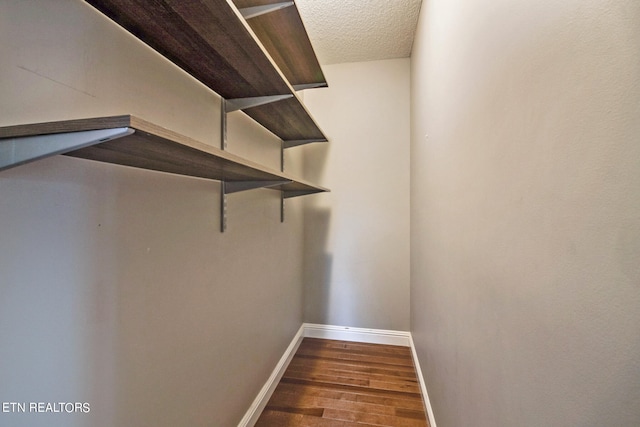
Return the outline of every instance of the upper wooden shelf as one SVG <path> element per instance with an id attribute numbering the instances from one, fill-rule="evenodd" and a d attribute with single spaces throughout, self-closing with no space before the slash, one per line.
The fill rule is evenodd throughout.
<path id="1" fill-rule="evenodd" d="M 292 5 L 264 14 L 246 20 L 287 79 L 294 87 L 303 86 L 326 87 L 327 83 L 295 3 L 291 1 Z M 241 10 L 271 5 L 283 4 L 283 0 L 233 0 L 235 5 Z"/>
<path id="2" fill-rule="evenodd" d="M 272 58 L 262 45 L 231 0 L 198 0 L 182 1 L 160 0 L 85 0 L 90 4 L 227 100 L 274 95 L 291 95 L 290 98 L 264 105 L 243 109 L 244 112 L 284 141 L 311 140 L 326 141 L 327 139 Z"/>
<path id="3" fill-rule="evenodd" d="M 13 164 L 11 159 L 1 159 L 6 160 L 4 168 L 24 163 L 54 154 L 65 154 L 70 156 L 133 167 L 233 183 L 262 181 L 266 183 L 280 182 L 268 188 L 284 191 L 284 197 L 291 197 L 327 191 L 326 189 L 295 178 L 285 173 L 268 168 L 256 163 L 176 133 L 130 115 L 11 126 L 0 128 L 0 144 L 7 141 L 13 145 L 4 151 L 0 145 L 0 155 L 12 156 L 20 149 L 20 145 L 37 144 L 37 150 L 30 149 L 29 158 Z M 66 137 L 75 136 L 80 139 L 70 151 L 51 149 L 55 142 L 46 138 L 62 134 Z M 91 141 L 91 131 L 125 128 L 128 134 L 104 141 L 100 139 Z M 35 143 L 27 137 L 39 137 Z M 88 141 L 82 141 L 83 133 L 87 135 Z"/>

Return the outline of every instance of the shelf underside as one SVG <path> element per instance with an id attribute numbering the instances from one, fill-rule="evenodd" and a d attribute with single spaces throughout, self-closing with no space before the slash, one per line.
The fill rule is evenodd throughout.
<path id="1" fill-rule="evenodd" d="M 42 136 L 107 129 L 128 128 L 136 131 L 130 135 L 64 153 L 65 155 L 109 163 L 194 177 L 230 182 L 262 181 L 267 182 L 280 181 L 284 183 L 268 188 L 284 191 L 284 197 L 290 197 L 327 191 L 326 189 L 294 178 L 285 173 L 274 170 L 173 132 L 132 116 L 119 116 L 13 126 L 0 128 L 0 143 L 12 138 L 15 144 L 20 144 L 20 137 Z M 48 143 L 43 139 L 43 144 Z"/>
<path id="2" fill-rule="evenodd" d="M 293 95 L 289 98 L 262 106 L 244 109 L 245 113 L 283 140 L 319 139 L 327 141 L 324 135 L 270 56 L 259 43 L 231 0 L 85 0 L 131 33 L 220 95 L 227 100 L 274 95 Z"/>
<path id="3" fill-rule="evenodd" d="M 246 20 L 287 79 L 293 86 L 304 85 L 313 85 L 317 87 L 326 87 L 327 83 L 295 3 L 290 6 Z M 234 0 L 235 4 L 239 9 L 278 4 L 284 0 Z"/>

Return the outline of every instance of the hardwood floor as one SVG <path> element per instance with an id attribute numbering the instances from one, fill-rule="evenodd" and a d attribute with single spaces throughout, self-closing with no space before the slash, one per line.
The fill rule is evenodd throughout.
<path id="1" fill-rule="evenodd" d="M 429 427 L 411 355 L 410 349 L 406 347 L 306 338 L 305 337 L 258 421 L 256 427 L 282 427 L 293 426 L 326 427 L 364 427 L 368 426 Z"/>

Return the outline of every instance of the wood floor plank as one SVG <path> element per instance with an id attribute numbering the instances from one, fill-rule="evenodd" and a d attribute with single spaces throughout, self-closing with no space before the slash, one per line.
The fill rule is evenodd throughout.
<path id="1" fill-rule="evenodd" d="M 413 427 L 418 426 L 429 427 L 410 351 L 405 347 L 305 338 L 299 347 L 256 425 L 262 427 L 302 426 L 319 427 L 332 426 L 345 427 L 386 426 Z"/>
<path id="2" fill-rule="evenodd" d="M 371 364 L 390 369 L 394 367 L 401 369 L 414 369 L 413 364 L 405 358 L 399 358 L 395 356 L 383 355 L 371 355 L 364 353 L 350 353 L 346 351 L 338 351 L 322 349 L 304 348 L 300 348 L 296 356 L 301 359 L 324 360 L 342 363 L 363 364 Z"/>
<path id="3" fill-rule="evenodd" d="M 322 418 L 340 421 L 346 421 L 358 423 L 367 423 L 379 426 L 392 427 L 426 427 L 426 420 L 421 420 L 391 416 L 343 410 L 326 409 Z"/>
<path id="4" fill-rule="evenodd" d="M 416 381 L 415 369 L 403 369 L 380 367 L 363 364 L 356 364 L 332 361 L 318 359 L 311 362 L 307 359 L 306 360 L 299 357 L 294 357 L 289 366 L 290 369 L 301 370 L 322 370 L 340 372 L 349 372 L 353 375 L 367 375 L 385 377 L 391 377 L 404 380 Z"/>
<path id="5" fill-rule="evenodd" d="M 382 379 L 367 378 L 363 376 L 356 378 L 347 374 L 318 373 L 306 371 L 288 370 L 282 378 L 299 379 L 336 384 L 360 386 L 383 390 L 396 391 L 405 391 L 415 393 L 420 393 L 418 382 L 398 381 L 391 380 L 387 377 Z"/>
<path id="6" fill-rule="evenodd" d="M 418 384 L 415 375 L 412 378 L 408 373 L 397 371 L 388 371 L 384 373 L 370 371 L 362 372 L 343 366 L 322 366 L 314 365 L 313 367 L 290 364 L 289 367 L 290 372 L 295 372 L 301 375 L 313 375 L 317 373 L 322 373 L 325 375 L 331 375 L 345 377 L 353 379 L 364 379 L 388 382 L 398 384 Z"/>
<path id="7" fill-rule="evenodd" d="M 403 356 L 383 354 L 369 354 L 362 352 L 352 352 L 333 349 L 302 347 L 298 349 L 298 354 L 303 355 L 308 355 L 320 358 L 326 358 L 334 360 L 341 360 L 367 362 L 377 363 L 385 365 L 400 366 L 413 367 L 411 359 Z"/>
<path id="8" fill-rule="evenodd" d="M 397 410 L 402 409 L 411 409 L 420 411 L 424 412 L 424 405 L 422 399 L 401 399 L 382 396 L 362 395 L 357 395 L 356 400 L 358 402 L 379 404 L 382 405 L 388 405 L 393 407 Z"/>
<path id="9" fill-rule="evenodd" d="M 415 393 L 420 393 L 419 386 L 417 382 L 410 383 L 406 382 L 399 383 L 399 382 L 370 379 L 369 382 L 369 387 L 383 390 L 404 391 Z"/>
<path id="10" fill-rule="evenodd" d="M 280 389 L 273 396 L 269 404 L 277 406 L 298 406 L 316 408 L 325 408 L 349 410 L 385 415 L 397 415 L 398 409 L 391 406 L 357 402 L 356 398 L 352 400 L 343 399 L 339 397 L 326 397 L 302 393 L 290 392 L 286 390 Z M 401 409 L 401 415 L 397 416 L 413 417 L 413 410 L 407 409 Z"/>
<path id="11" fill-rule="evenodd" d="M 273 427 L 277 426 L 282 427 L 344 427 L 344 423 L 337 420 L 329 420 L 318 417 L 308 416 L 301 414 L 296 414 L 274 410 L 267 408 L 266 407 L 255 426 L 256 427 Z"/>
<path id="12" fill-rule="evenodd" d="M 314 388 L 318 388 L 348 392 L 360 395 L 367 395 L 389 397 L 400 399 L 415 399 L 420 400 L 422 396 L 418 393 L 415 393 L 399 391 L 383 390 L 361 386 L 338 384 L 327 381 L 327 382 L 283 377 L 280 382 L 284 382 L 298 384 Z"/>
<path id="13" fill-rule="evenodd" d="M 291 371 L 287 370 L 283 377 L 284 378 L 300 379 L 314 381 L 348 385 L 365 386 L 369 386 L 370 380 L 366 379 L 349 378 L 344 376 L 328 374 L 318 374 L 309 372 Z"/>
<path id="14" fill-rule="evenodd" d="M 294 414 L 298 414 L 317 417 L 323 417 L 324 413 L 324 408 L 318 407 L 302 407 L 298 405 L 294 406 L 288 405 L 276 405 L 271 403 L 266 407 L 272 411 L 284 412 Z"/>
<path id="15" fill-rule="evenodd" d="M 375 372 L 376 369 L 383 373 L 394 371 L 405 372 L 407 376 L 415 377 L 415 371 L 413 366 L 404 365 L 396 366 L 388 366 L 384 364 L 380 364 L 372 363 L 372 361 L 352 361 L 334 358 L 323 358 L 315 356 L 303 355 L 299 354 L 294 357 L 291 362 L 293 366 L 297 365 L 310 364 L 314 366 L 349 365 L 353 366 L 352 370 L 370 372 Z"/>
<path id="16" fill-rule="evenodd" d="M 424 411 L 422 399 L 413 398 L 409 399 L 395 398 L 384 396 L 358 395 L 359 394 L 342 391 L 319 388 L 307 387 L 305 385 L 293 384 L 289 384 L 285 382 L 281 382 L 275 391 L 282 392 L 288 392 L 297 394 L 299 396 L 313 396 L 355 403 L 362 403 L 390 407 L 390 408 L 411 410 Z"/>
<path id="17" fill-rule="evenodd" d="M 367 359 L 366 356 L 358 358 L 347 359 L 338 357 L 331 357 L 331 355 L 325 355 L 297 354 L 294 358 L 312 364 L 320 362 L 326 362 L 337 363 L 356 367 L 375 368 L 389 370 L 396 370 L 415 373 L 415 369 L 412 365 L 398 364 L 392 364 L 387 361 L 383 361 L 371 359 Z"/>
<path id="18" fill-rule="evenodd" d="M 341 427 L 380 427 L 379 425 L 375 425 L 364 423 L 357 423 L 346 421 L 304 415 L 278 411 L 276 410 L 265 409 L 261 417 L 255 425 L 255 427 Z"/>
<path id="19" fill-rule="evenodd" d="M 344 350 L 354 352 L 364 352 L 368 354 L 380 354 L 395 355 L 403 357 L 411 357 L 411 353 L 408 347 L 385 345 L 377 344 L 376 347 L 371 347 L 372 344 L 343 341 L 316 339 L 309 338 L 302 346 L 303 347 L 312 348 L 310 347 L 338 350 Z"/>
<path id="20" fill-rule="evenodd" d="M 423 407 L 419 410 L 415 410 L 399 408 L 395 408 L 395 415 L 398 417 L 407 418 L 411 418 L 419 420 L 423 420 L 425 417 L 425 413 Z"/>

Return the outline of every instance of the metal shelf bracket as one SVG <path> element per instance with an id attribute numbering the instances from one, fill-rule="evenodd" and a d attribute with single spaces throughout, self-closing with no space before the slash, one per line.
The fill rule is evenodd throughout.
<path id="1" fill-rule="evenodd" d="M 235 111 L 242 110 L 267 104 L 294 97 L 292 94 L 230 99 L 221 98 L 221 149 L 226 151 L 227 145 L 227 114 Z M 278 180 L 276 181 L 221 181 L 221 232 L 225 231 L 227 227 L 227 195 L 232 193 L 254 189 L 272 187 L 292 182 L 288 180 Z M 293 2 L 286 2 L 277 4 L 265 6 L 259 6 L 243 9 L 245 11 L 251 9 L 255 9 L 252 13 L 262 9 L 261 14 L 293 5 Z M 280 153 L 281 155 L 281 171 L 284 172 L 284 149 L 288 147 L 286 141 L 281 141 Z M 284 222 L 285 192 L 281 190 L 281 222 Z M 299 145 L 307 142 L 294 141 L 294 145 Z M 254 14 L 248 17 L 245 15 L 246 20 L 259 14 Z"/>
<path id="2" fill-rule="evenodd" d="M 281 95 L 276 95 L 253 97 L 244 98 L 226 99 L 226 113 L 231 112 L 239 110 L 242 110 L 267 104 L 290 98 L 294 96 L 293 94 L 283 94 Z"/>
<path id="3" fill-rule="evenodd" d="M 227 114 L 236 111 L 264 105 L 293 97 L 293 94 L 285 94 L 283 95 L 278 95 L 254 97 L 229 99 L 221 98 L 221 149 L 226 151 L 227 145 Z"/>
<path id="4" fill-rule="evenodd" d="M 290 180 L 275 180 L 273 181 L 221 181 L 221 232 L 225 231 L 227 227 L 227 195 L 238 192 L 261 188 L 267 188 L 290 183 Z"/>
<path id="5" fill-rule="evenodd" d="M 135 130 L 127 127 L 117 128 L 41 135 L 2 139 L 0 141 L 0 171 L 55 155 L 62 154 L 122 137 L 132 134 Z"/>
<path id="6" fill-rule="evenodd" d="M 302 196 L 315 193 L 313 191 L 297 190 L 290 190 L 286 191 L 282 190 L 281 193 L 281 223 L 284 223 L 285 219 L 285 205 L 286 199 L 296 197 Z"/>

